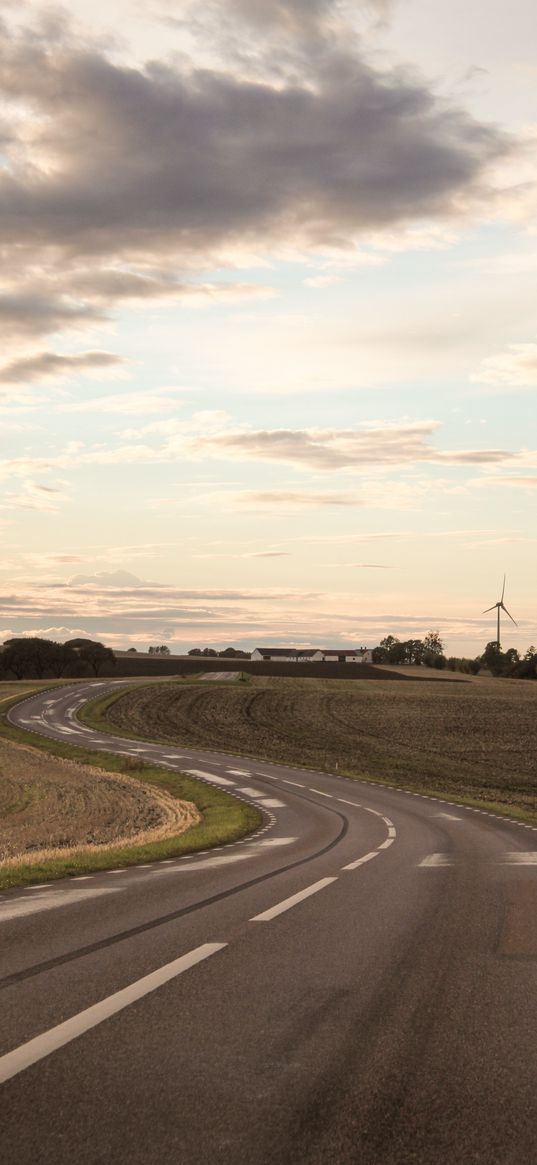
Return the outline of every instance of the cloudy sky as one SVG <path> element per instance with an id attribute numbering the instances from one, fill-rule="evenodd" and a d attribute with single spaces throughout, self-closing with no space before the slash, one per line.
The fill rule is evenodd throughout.
<path id="1" fill-rule="evenodd" d="M 0 316 L 3 340 L 0 367 L 1 480 L 0 639 L 23 632 L 63 639 L 83 634 L 120 647 L 166 643 L 177 653 L 198 646 L 254 646 L 260 643 L 373 645 L 388 632 L 405 639 L 438 627 L 450 654 L 477 654 L 494 635 L 494 604 L 507 572 L 506 603 L 520 626 L 506 628 L 504 647 L 536 643 L 537 319 L 536 9 L 533 0 L 452 0 L 449 10 L 438 0 L 91 0 L 69 0 L 68 7 L 0 0 Z"/>

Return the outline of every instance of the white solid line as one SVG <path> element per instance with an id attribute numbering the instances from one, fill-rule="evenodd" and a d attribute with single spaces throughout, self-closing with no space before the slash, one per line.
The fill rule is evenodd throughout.
<path id="1" fill-rule="evenodd" d="M 8 1080 L 99 1024 L 105 1020 L 228 945 L 227 943 L 207 943 L 195 949 L 137 981 L 15 1049 L 0 1058 L 0 1083 Z"/>
<path id="2" fill-rule="evenodd" d="M 259 804 L 264 807 L 271 808 L 278 808 L 285 807 L 285 803 L 277 799 L 272 798 L 260 797 L 259 800 Z"/>
<path id="3" fill-rule="evenodd" d="M 269 921 L 278 915 L 286 911 L 305 899 L 321 890 L 338 879 L 335 877 L 328 877 L 317 882 L 287 899 L 279 903 L 260 914 L 250 919 L 250 921 Z"/>
<path id="4" fill-rule="evenodd" d="M 363 864 L 374 858 L 378 855 L 377 851 L 373 851 L 354 861 L 341 868 L 347 870 L 353 870 L 357 868 Z"/>
<path id="5" fill-rule="evenodd" d="M 198 770 L 185 770 L 188 775 L 192 775 L 195 777 L 200 777 L 204 779 L 220 785 L 233 787 L 235 783 L 228 779 L 206 771 Z"/>
<path id="6" fill-rule="evenodd" d="M 243 794 L 247 796 L 254 797 L 261 797 L 265 796 L 264 792 L 260 790 L 251 787 L 246 786 L 238 789 L 238 793 Z"/>
<path id="7" fill-rule="evenodd" d="M 385 840 L 382 844 L 378 846 L 378 851 L 386 849 L 393 844 L 394 838 L 393 836 Z"/>
<path id="8" fill-rule="evenodd" d="M 396 836 L 396 831 L 394 826 L 390 824 L 388 831 L 388 837 L 393 838 L 397 837 Z"/>

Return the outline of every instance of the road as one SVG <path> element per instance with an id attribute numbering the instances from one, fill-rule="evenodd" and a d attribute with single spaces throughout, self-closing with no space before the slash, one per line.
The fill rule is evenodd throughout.
<path id="1" fill-rule="evenodd" d="M 13 710 L 12 719 L 27 729 L 94 748 L 131 754 L 196 774 L 262 806 L 265 821 L 258 835 L 220 850 L 0 895 L 2 1022 L 0 1052 L 1 1107 L 0 1157 L 11 1165 L 83 1163 L 213 1165 L 437 1165 L 532 1165 L 537 1159 L 537 830 L 493 815 L 381 786 L 234 756 L 122 740 L 91 731 L 76 720 L 80 704 L 111 686 L 108 682 L 72 686 L 33 697 Z"/>

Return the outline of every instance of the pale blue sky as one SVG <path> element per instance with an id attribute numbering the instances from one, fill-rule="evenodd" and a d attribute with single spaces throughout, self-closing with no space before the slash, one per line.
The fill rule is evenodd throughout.
<path id="1" fill-rule="evenodd" d="M 481 611 L 496 600 L 507 572 L 507 605 L 519 623 L 503 640 L 522 649 L 537 640 L 535 506 L 537 475 L 535 274 L 537 267 L 535 125 L 535 5 L 503 0 L 445 7 L 436 0 L 334 2 L 214 0 L 201 8 L 184 0 L 72 2 L 68 11 L 40 4 L 0 5 L 4 21 L 0 243 L 3 255 L 0 307 L 5 343 L 0 373 L 0 421 L 4 430 L 0 636 L 26 632 L 62 639 L 87 633 L 120 648 L 166 641 L 174 652 L 204 645 L 349 642 L 372 646 L 388 631 L 405 639 L 438 627 L 449 654 L 477 654 L 494 634 L 494 619 Z"/>

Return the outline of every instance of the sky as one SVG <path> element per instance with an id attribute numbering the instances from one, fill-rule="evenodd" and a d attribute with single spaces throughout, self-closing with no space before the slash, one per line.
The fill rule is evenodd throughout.
<path id="1" fill-rule="evenodd" d="M 68 7 L 0 0 L 0 314 L 3 342 L 0 363 L 1 488 L 0 642 L 13 635 L 40 635 L 60 641 L 83 635 L 122 649 L 167 643 L 171 651 L 265 645 L 374 646 L 388 633 L 405 640 L 438 629 L 448 655 L 478 655 L 495 635 L 495 612 L 482 613 L 502 595 L 518 627 L 505 619 L 501 643 L 523 651 L 537 642 L 536 550 L 537 448 L 537 224 L 536 7 L 531 0 L 391 0 L 91 0 L 69 0 Z"/>

